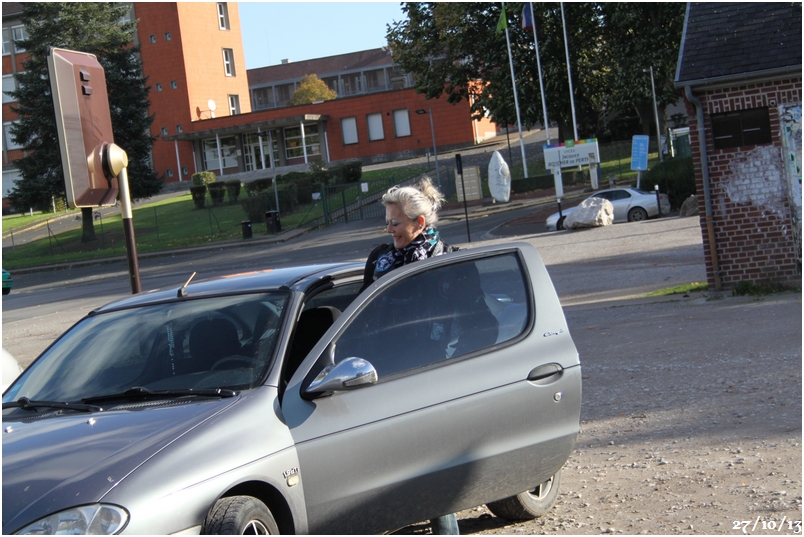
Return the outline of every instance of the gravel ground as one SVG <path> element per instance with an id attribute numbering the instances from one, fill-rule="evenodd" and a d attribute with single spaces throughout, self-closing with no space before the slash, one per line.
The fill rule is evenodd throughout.
<path id="1" fill-rule="evenodd" d="M 739 297 L 713 299 L 697 296 L 669 301 L 624 301 L 615 306 L 566 308 L 567 319 L 583 363 L 584 391 L 580 433 L 575 450 L 563 470 L 560 494 L 551 514 L 533 521 L 512 524 L 493 516 L 484 506 L 458 513 L 461 533 L 492 534 L 799 534 L 802 516 L 801 293 L 787 293 L 759 298 Z M 407 527 L 409 533 L 428 533 L 427 525 Z"/>

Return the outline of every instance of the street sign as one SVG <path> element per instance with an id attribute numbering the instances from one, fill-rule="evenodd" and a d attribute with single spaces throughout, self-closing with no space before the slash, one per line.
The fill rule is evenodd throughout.
<path id="1" fill-rule="evenodd" d="M 114 205 L 118 194 L 118 180 L 104 168 L 104 150 L 114 142 L 104 69 L 93 54 L 54 48 L 49 48 L 47 60 L 55 111 L 68 206 L 72 208 Z"/>
<path id="2" fill-rule="evenodd" d="M 596 139 L 587 139 L 589 140 L 572 141 L 568 141 L 562 144 L 556 144 L 549 146 L 545 146 L 543 149 L 545 165 L 545 170 L 550 171 L 556 168 L 569 168 L 584 165 L 588 165 L 595 162 L 600 162 L 598 143 Z"/>
<path id="3" fill-rule="evenodd" d="M 634 135 L 632 139 L 631 170 L 644 171 L 648 169 L 648 159 L 649 135 Z"/>

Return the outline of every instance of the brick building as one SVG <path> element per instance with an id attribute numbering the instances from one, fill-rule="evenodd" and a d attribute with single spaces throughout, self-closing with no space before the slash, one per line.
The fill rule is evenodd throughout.
<path id="1" fill-rule="evenodd" d="M 312 161 L 331 162 L 358 158 L 365 162 L 382 162 L 424 154 L 433 147 L 433 130 L 439 150 L 468 146 L 494 135 L 497 127 L 488 120 L 471 121 L 468 102 L 450 106 L 445 99 L 427 101 L 413 90 L 411 76 L 400 71 L 385 48 L 340 55 L 299 62 L 284 61 L 279 65 L 246 71 L 237 2 L 131 2 L 131 18 L 138 20 L 135 42 L 140 43 L 143 72 L 150 86 L 151 113 L 155 116 L 151 134 L 157 137 L 152 152 L 154 169 L 168 183 L 189 180 L 193 173 L 204 170 L 248 180 L 267 175 L 272 163 L 281 174 L 282 168 L 304 166 Z M 13 73 L 21 71 L 25 53 L 13 43 L 25 30 L 19 20 L 21 4 L 3 2 L 3 90 L 14 89 Z M 302 77 L 314 73 L 339 94 L 337 99 L 310 105 L 286 106 Z M 3 95 L 3 198 L 20 176 L 12 163 L 24 153 L 8 137 L 8 127 L 16 118 L 9 108 L 10 97 Z"/>
<path id="2" fill-rule="evenodd" d="M 802 96 L 801 53 L 802 32 L 800 3 L 688 3 L 675 84 L 685 91 L 708 281 L 711 289 L 732 289 L 741 281 L 801 286 L 801 106 Z"/>

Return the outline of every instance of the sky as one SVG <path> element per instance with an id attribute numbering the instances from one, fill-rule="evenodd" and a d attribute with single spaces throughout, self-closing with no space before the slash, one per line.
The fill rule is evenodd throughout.
<path id="1" fill-rule="evenodd" d="M 405 19 L 399 1 L 379 2 L 246 2 L 238 2 L 242 35 L 247 69 L 280 64 L 283 59 L 299 61 L 378 48 L 386 45 L 386 25 Z"/>

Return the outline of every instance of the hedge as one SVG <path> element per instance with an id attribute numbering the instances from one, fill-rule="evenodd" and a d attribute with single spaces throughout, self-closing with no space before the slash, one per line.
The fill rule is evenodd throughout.
<path id="1" fill-rule="evenodd" d="M 682 203 L 691 195 L 696 193 L 694 169 L 691 155 L 686 157 L 678 157 L 669 159 L 655 165 L 642 175 L 642 184 L 647 185 L 646 190 L 652 189 L 657 183 L 662 191 L 666 188 L 672 208 L 680 208 Z"/>

